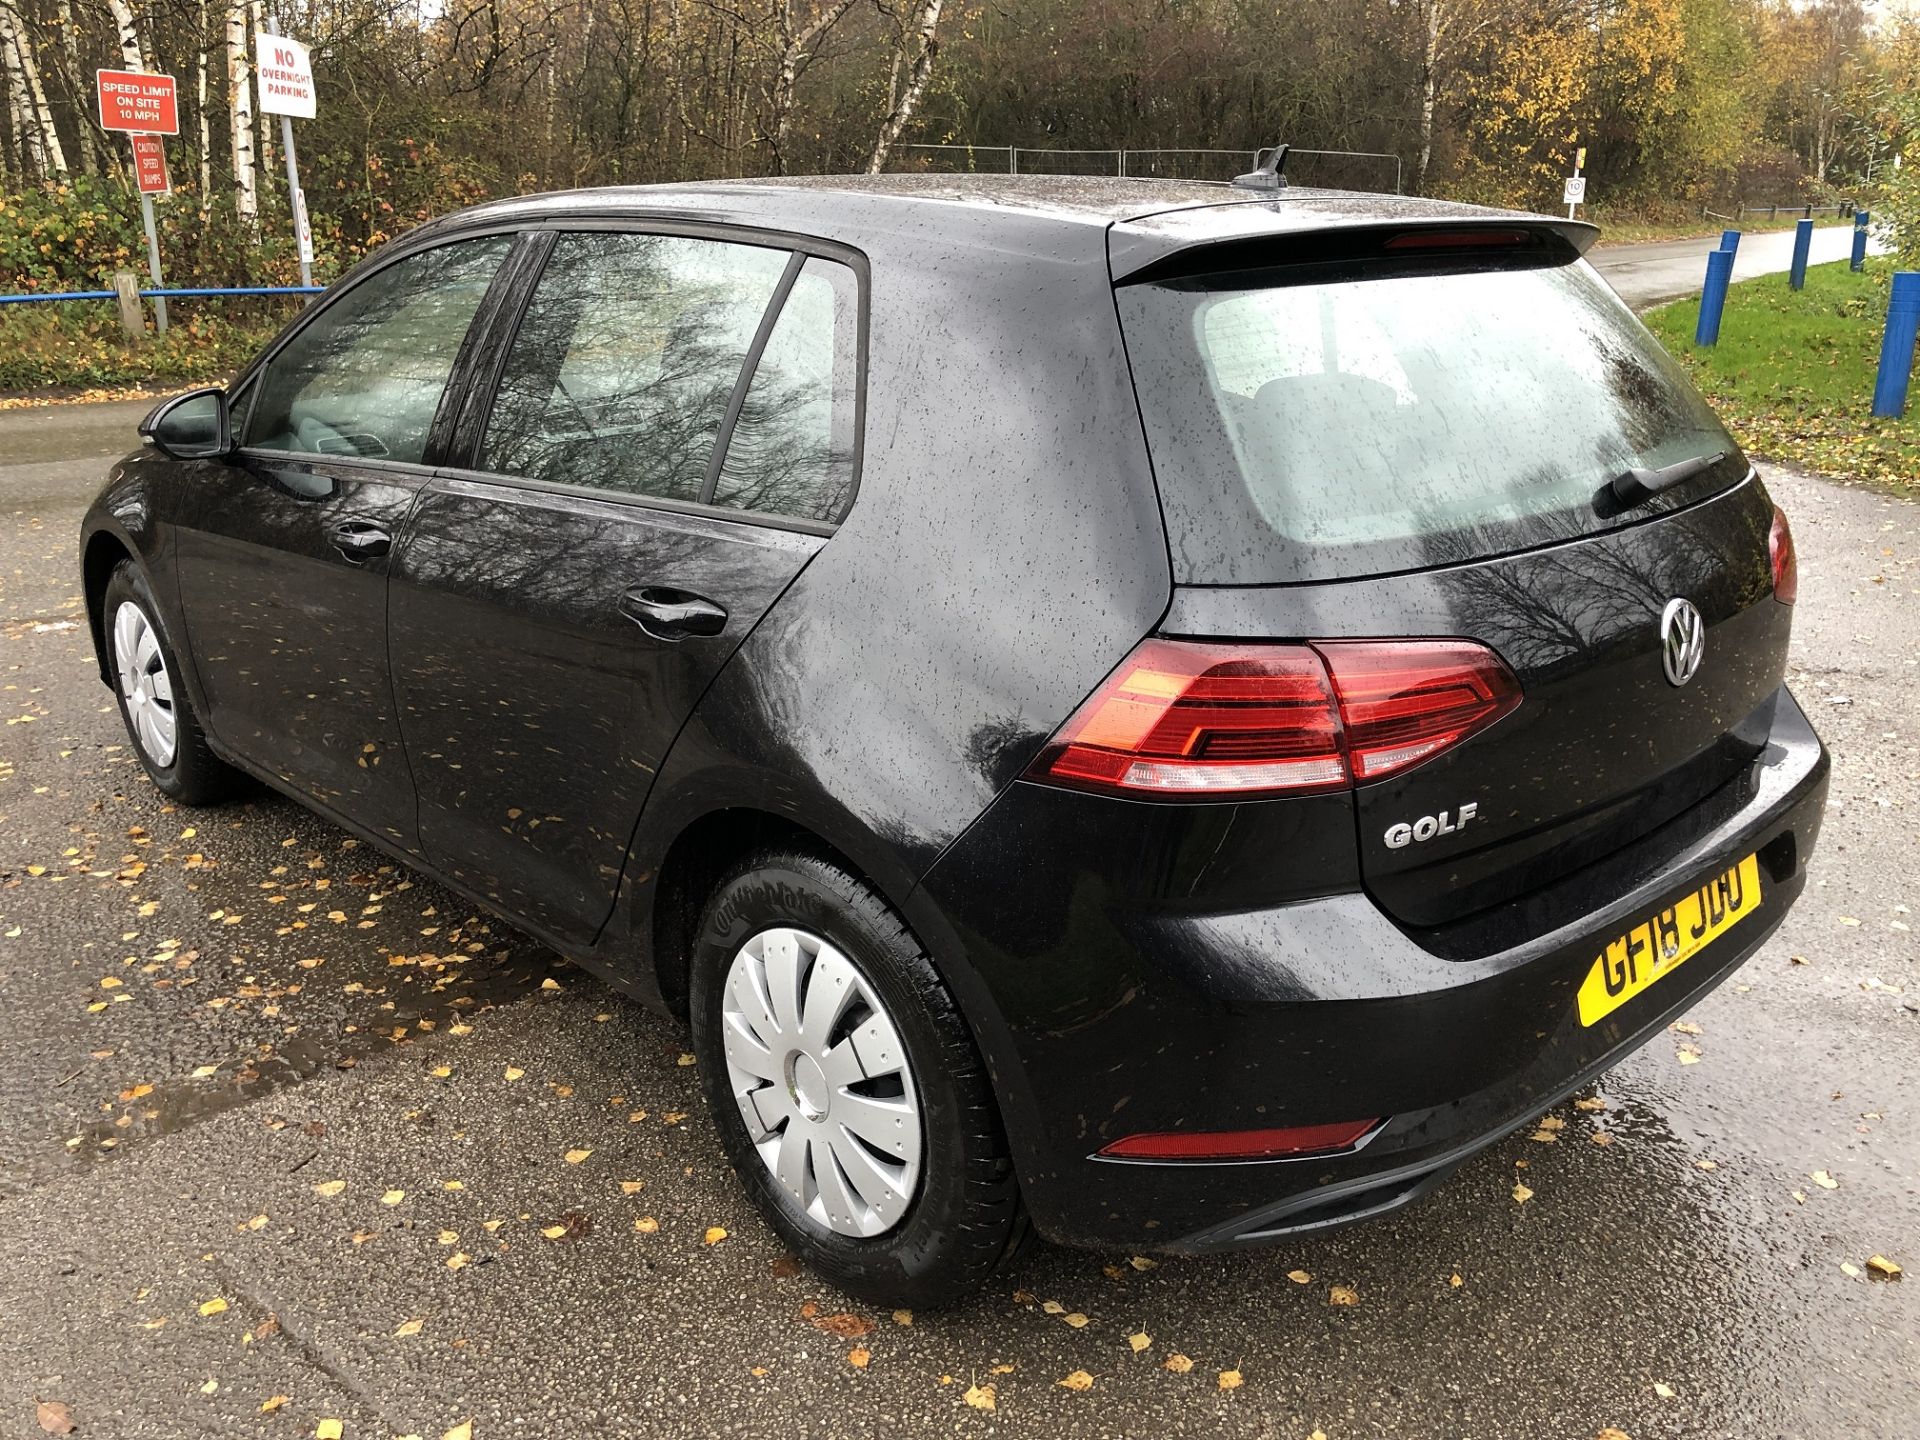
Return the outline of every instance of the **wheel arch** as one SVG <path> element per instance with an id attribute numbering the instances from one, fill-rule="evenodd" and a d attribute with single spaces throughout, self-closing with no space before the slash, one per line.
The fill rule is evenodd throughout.
<path id="1" fill-rule="evenodd" d="M 83 591 L 87 610 L 89 629 L 94 648 L 98 672 L 102 683 L 112 685 L 105 633 L 104 599 L 105 591 L 114 571 L 123 560 L 133 560 L 137 567 L 139 562 L 132 547 L 125 538 L 110 529 L 101 528 L 93 531 L 84 542 L 82 558 Z"/>

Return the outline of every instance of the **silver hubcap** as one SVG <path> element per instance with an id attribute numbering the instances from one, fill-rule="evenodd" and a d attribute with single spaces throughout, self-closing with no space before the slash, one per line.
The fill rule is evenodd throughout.
<path id="1" fill-rule="evenodd" d="M 835 1233 L 866 1238 L 882 1234 L 900 1221 L 916 1194 L 921 1168 L 922 1120 L 913 1073 L 893 1019 L 864 975 L 830 943 L 805 931 L 779 927 L 756 934 L 737 952 L 726 973 L 721 1024 L 731 1089 L 755 1147 L 774 1179 L 816 1223 Z"/>
<path id="2" fill-rule="evenodd" d="M 125 600 L 119 607 L 113 621 L 113 649 L 119 689 L 136 742 L 153 765 L 164 767 L 171 763 L 176 751 L 177 729 L 173 685 L 152 624 L 138 604 Z"/>

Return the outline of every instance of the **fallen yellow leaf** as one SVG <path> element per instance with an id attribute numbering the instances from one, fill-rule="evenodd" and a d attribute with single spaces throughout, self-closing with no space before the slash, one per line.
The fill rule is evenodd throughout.
<path id="1" fill-rule="evenodd" d="M 472 1420 L 462 1422 L 444 1433 L 441 1440 L 472 1440 L 473 1433 Z"/>
<path id="2" fill-rule="evenodd" d="M 198 1313 L 202 1316 L 210 1317 L 224 1312 L 229 1308 L 228 1303 L 222 1298 L 216 1297 L 201 1304 L 198 1308 Z"/>
<path id="3" fill-rule="evenodd" d="M 1178 1374 L 1184 1374 L 1189 1372 L 1193 1369 L 1194 1363 L 1190 1358 L 1178 1351 L 1168 1356 L 1163 1363 L 1163 1369 Z"/>
<path id="4" fill-rule="evenodd" d="M 1152 1343 L 1150 1335 L 1142 1331 L 1129 1335 L 1128 1342 L 1131 1348 L 1136 1354 L 1144 1351 L 1150 1347 Z"/>
<path id="5" fill-rule="evenodd" d="M 557 1224 L 543 1228 L 541 1232 L 544 1237 L 554 1241 L 561 1238 L 568 1232 L 565 1225 Z"/>
<path id="6" fill-rule="evenodd" d="M 470 1262 L 470 1258 L 465 1252 L 457 1252 L 446 1260 L 445 1265 L 449 1270 L 457 1271 L 467 1266 Z"/>
<path id="7" fill-rule="evenodd" d="M 645 1184 L 644 1180 L 622 1180 L 620 1184 L 621 1193 L 629 1195 L 637 1193 L 644 1189 Z"/>
<path id="8" fill-rule="evenodd" d="M 516 1081 L 522 1079 L 525 1073 L 524 1069 L 513 1066 L 507 1066 L 504 1071 L 505 1079 L 509 1081 Z"/>
<path id="9" fill-rule="evenodd" d="M 1083 1370 L 1075 1370 L 1055 1383 L 1058 1387 L 1080 1392 L 1091 1389 L 1094 1383 L 1094 1376 Z"/>
<path id="10" fill-rule="evenodd" d="M 1524 1204 L 1533 1197 L 1534 1191 L 1524 1184 L 1517 1183 L 1513 1188 L 1512 1197 L 1516 1203 Z"/>
<path id="11" fill-rule="evenodd" d="M 1839 1182 L 1826 1171 L 1822 1170 L 1811 1174 L 1810 1178 L 1820 1187 L 1826 1189 L 1837 1189 Z"/>
<path id="12" fill-rule="evenodd" d="M 1351 1287 L 1340 1285 L 1334 1285 L 1329 1287 L 1328 1304 L 1335 1306 L 1356 1306 L 1360 1303 L 1357 1292 Z"/>
<path id="13" fill-rule="evenodd" d="M 283 1394 L 277 1394 L 270 1397 L 259 1406 L 260 1413 L 274 1413 L 288 1402 L 290 1397 Z"/>
<path id="14" fill-rule="evenodd" d="M 1089 1317 L 1080 1312 L 1072 1312 L 1063 1317 L 1066 1324 L 1077 1329 L 1086 1327 L 1089 1323 Z"/>
<path id="15" fill-rule="evenodd" d="M 711 1246 L 719 1243 L 727 1238 L 728 1232 L 724 1227 L 712 1226 L 706 1229 L 703 1239 L 705 1244 Z"/>
<path id="16" fill-rule="evenodd" d="M 346 1188 L 346 1182 L 343 1178 L 317 1183 L 312 1187 L 315 1194 L 324 1198 L 329 1198 L 339 1195 Z"/>
<path id="17" fill-rule="evenodd" d="M 978 1410 L 995 1411 L 995 1389 L 992 1384 L 969 1386 L 963 1397 L 967 1405 Z"/>
<path id="18" fill-rule="evenodd" d="M 396 1206 L 404 1201 L 406 1192 L 396 1189 L 390 1189 L 382 1194 L 381 1203 L 386 1206 Z"/>
<path id="19" fill-rule="evenodd" d="M 892 1318 L 898 1324 L 905 1326 L 911 1326 L 914 1322 L 913 1312 L 908 1309 L 897 1309 L 892 1312 Z"/>
<path id="20" fill-rule="evenodd" d="M 422 1318 L 412 1318 L 401 1323 L 392 1334 L 397 1338 L 414 1336 L 421 1332 L 424 1322 Z"/>
<path id="21" fill-rule="evenodd" d="M 1296 1269 L 1288 1272 L 1287 1278 L 1296 1284 L 1303 1285 L 1310 1283 L 1313 1277 L 1310 1273 L 1303 1269 Z"/>
<path id="22" fill-rule="evenodd" d="M 591 1149 L 570 1149 L 564 1156 L 567 1163 L 576 1165 L 581 1163 L 593 1153 Z"/>
<path id="23" fill-rule="evenodd" d="M 635 1220 L 634 1229 L 641 1233 L 649 1234 L 656 1233 L 659 1229 L 659 1222 L 654 1217 L 646 1216 Z"/>
<path id="24" fill-rule="evenodd" d="M 1233 1390 L 1241 1387 L 1244 1382 L 1240 1371 L 1236 1368 L 1219 1372 L 1218 1379 L 1218 1388 L 1223 1391 Z"/>
<path id="25" fill-rule="evenodd" d="M 1878 1253 L 1867 1259 L 1866 1265 L 1869 1270 L 1887 1279 L 1898 1279 L 1903 1273 L 1902 1266 Z"/>
<path id="26" fill-rule="evenodd" d="M 342 1422 L 336 1418 L 323 1418 L 317 1422 L 314 1440 L 342 1440 L 343 1432 Z"/>
<path id="27" fill-rule="evenodd" d="M 260 1214 L 250 1218 L 246 1223 L 247 1230 L 256 1232 L 264 1228 L 269 1222 L 268 1215 Z"/>
<path id="28" fill-rule="evenodd" d="M 869 1365 L 871 1357 L 869 1350 L 863 1347 L 856 1347 L 848 1353 L 848 1362 L 856 1368 L 864 1369 Z"/>

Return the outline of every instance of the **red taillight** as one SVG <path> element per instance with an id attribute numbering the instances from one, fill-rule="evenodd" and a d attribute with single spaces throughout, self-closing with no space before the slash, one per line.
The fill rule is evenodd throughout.
<path id="1" fill-rule="evenodd" d="M 1361 783 L 1409 768 L 1488 726 L 1520 703 L 1519 686 L 1503 662 L 1487 647 L 1463 640 L 1401 642 L 1320 642 L 1315 647 L 1327 662 L 1340 709 L 1354 780 Z"/>
<path id="2" fill-rule="evenodd" d="M 1381 1123 L 1375 1118 L 1312 1126 L 1225 1132 L 1161 1132 L 1132 1135 L 1107 1145 L 1097 1153 L 1102 1157 L 1147 1160 L 1239 1160 L 1327 1154 L 1351 1150 Z"/>
<path id="3" fill-rule="evenodd" d="M 1347 641 L 1294 644 L 1226 644 L 1152 639 L 1145 641 L 1072 716 L 1031 766 L 1027 777 L 1080 788 L 1144 796 L 1244 796 L 1339 789 L 1416 765 L 1492 723 L 1520 702 L 1519 686 L 1498 656 L 1481 645 L 1459 640 Z"/>
<path id="4" fill-rule="evenodd" d="M 1768 542 L 1775 598 L 1782 603 L 1792 605 L 1797 597 L 1797 559 L 1790 525 L 1784 512 L 1775 505 Z"/>
<path id="5" fill-rule="evenodd" d="M 1500 229 L 1435 229 L 1408 230 L 1386 240 L 1384 248 L 1390 251 L 1409 250 L 1502 248 L 1526 245 L 1533 238 L 1528 231 Z"/>

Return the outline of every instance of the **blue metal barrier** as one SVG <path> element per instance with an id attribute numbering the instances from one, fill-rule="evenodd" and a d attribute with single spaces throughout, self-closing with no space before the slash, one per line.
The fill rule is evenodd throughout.
<path id="1" fill-rule="evenodd" d="M 1738 228 L 1722 230 L 1720 249 L 1737 254 L 1742 233 Z"/>
<path id="2" fill-rule="evenodd" d="M 1704 347 L 1717 344 L 1723 311 L 1732 272 L 1734 252 L 1723 249 L 1709 253 L 1694 344 Z"/>
<path id="3" fill-rule="evenodd" d="M 1920 271 L 1898 271 L 1894 276 L 1878 368 L 1871 413 L 1876 417 L 1899 418 L 1904 414 L 1917 340 L 1920 335 Z"/>
<path id="4" fill-rule="evenodd" d="M 1855 213 L 1850 268 L 1854 272 L 1861 272 L 1864 268 L 1868 240 L 1869 212 L 1863 210 Z"/>
<path id="5" fill-rule="evenodd" d="M 1790 287 L 1797 292 L 1804 288 L 1814 227 L 1812 219 L 1803 219 L 1796 222 L 1790 277 Z"/>
<path id="6" fill-rule="evenodd" d="M 324 286 L 254 286 L 250 287 L 203 287 L 142 289 L 137 293 L 143 298 L 207 298 L 229 296 L 299 296 L 316 295 L 324 292 Z M 118 298 L 115 290 L 55 292 L 9 295 L 0 295 L 0 305 L 69 301 L 112 300 Z"/>

